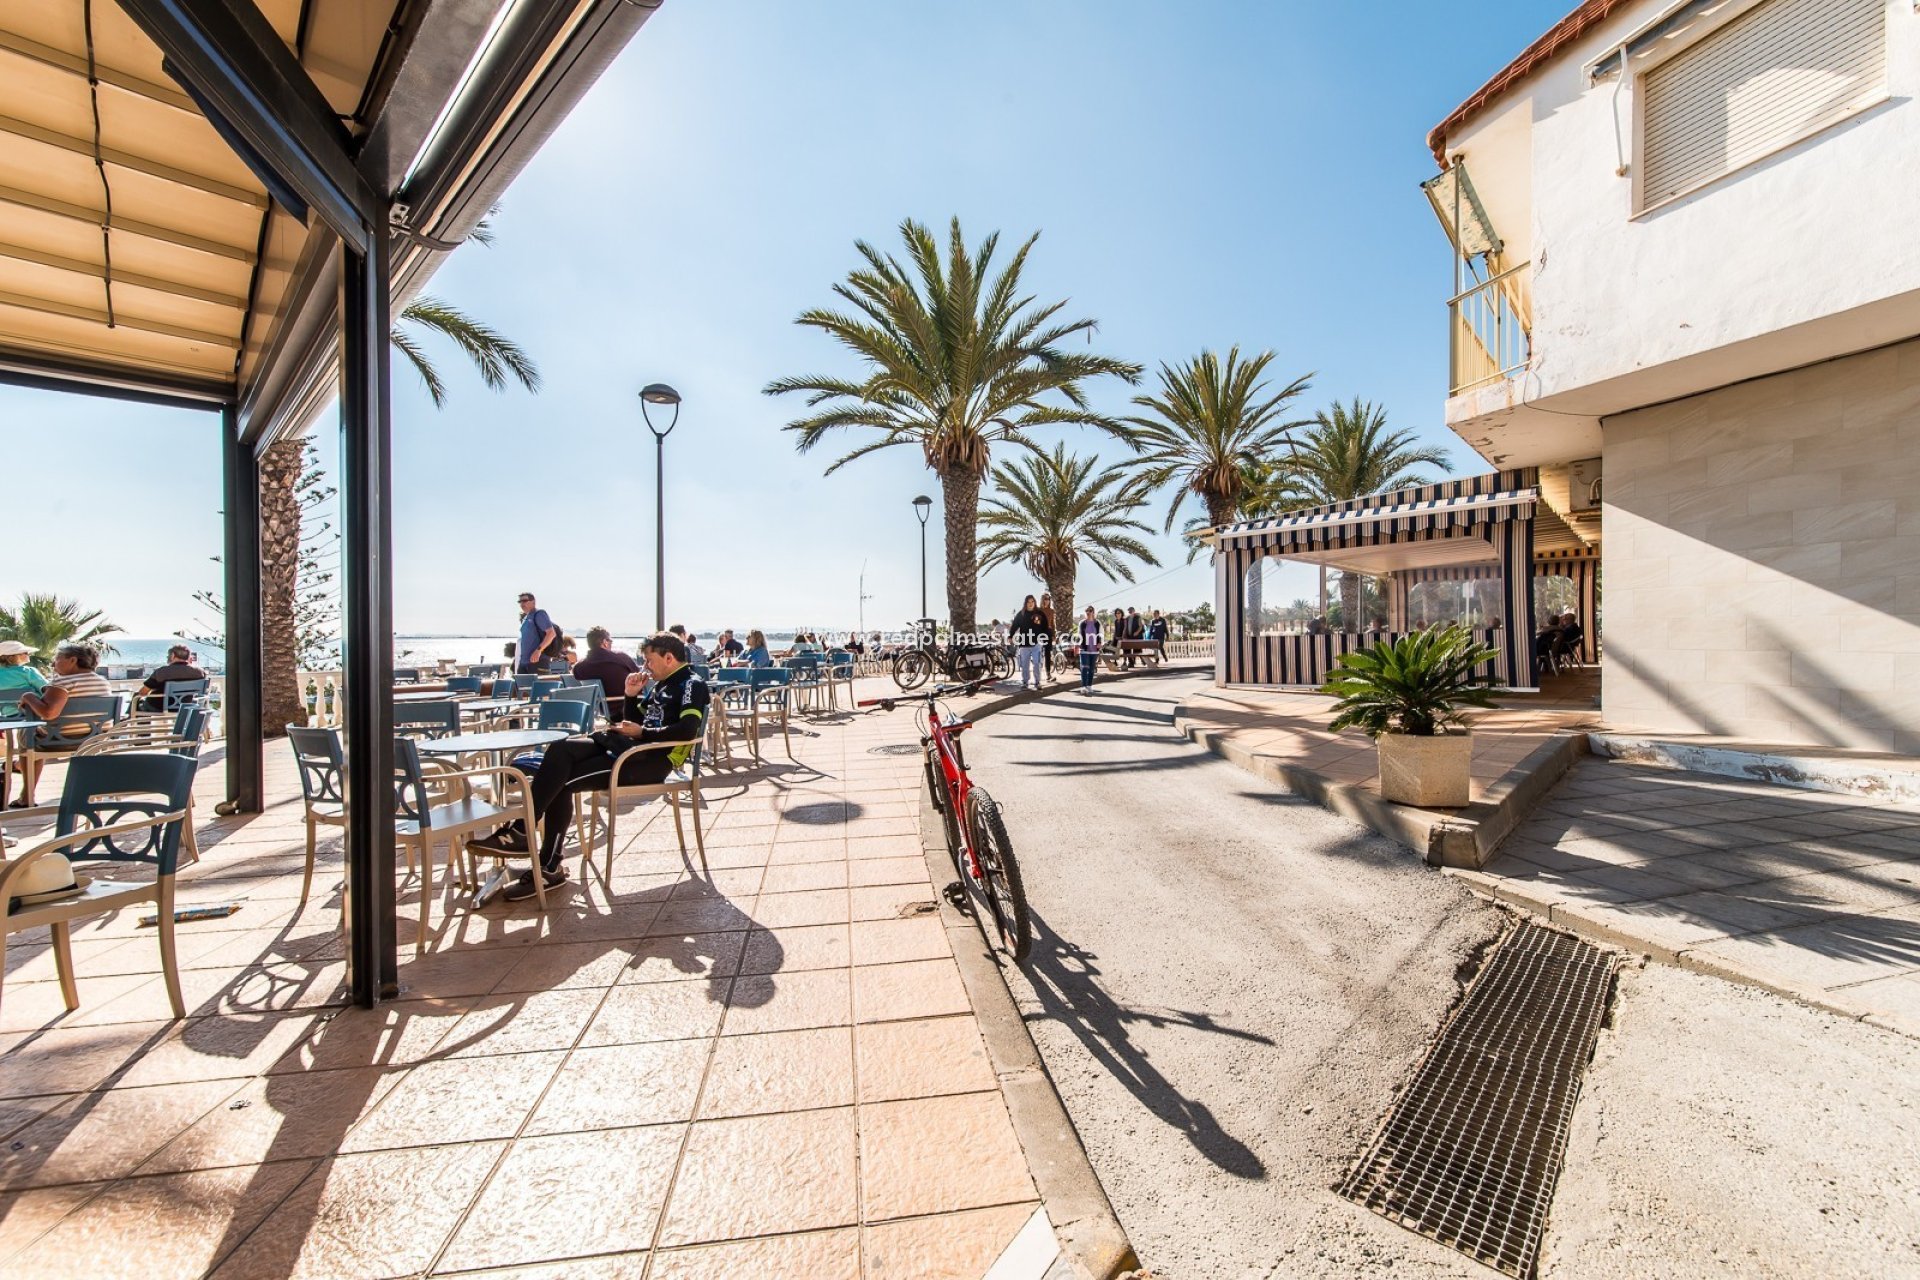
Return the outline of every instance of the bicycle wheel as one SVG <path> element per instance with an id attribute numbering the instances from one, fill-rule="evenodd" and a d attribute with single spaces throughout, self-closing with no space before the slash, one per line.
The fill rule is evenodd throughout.
<path id="1" fill-rule="evenodd" d="M 1017 962 L 1026 960 L 1031 948 L 1031 924 L 1023 884 L 999 807 L 982 788 L 975 787 L 969 795 L 969 821 L 975 849 L 981 865 L 982 883 L 976 886 L 992 919 L 995 931 L 987 935 L 989 943 L 997 946 Z M 979 918 L 986 934 L 986 917 Z"/>
<path id="2" fill-rule="evenodd" d="M 923 757 L 927 783 L 934 809 L 940 816 L 948 853 L 956 868 L 960 872 L 963 848 L 960 830 L 947 783 L 936 754 L 929 744 Z"/>
<path id="3" fill-rule="evenodd" d="M 933 668 L 932 657 L 923 651 L 909 651 L 898 656 L 895 661 L 893 676 L 899 687 L 904 690 L 909 690 L 925 682 L 931 675 Z"/>
<path id="4" fill-rule="evenodd" d="M 989 677 L 996 682 L 1006 680 L 1011 677 L 1013 669 L 1012 660 L 1004 648 L 996 647 L 989 651 L 988 659 L 989 663 L 988 670 Z"/>

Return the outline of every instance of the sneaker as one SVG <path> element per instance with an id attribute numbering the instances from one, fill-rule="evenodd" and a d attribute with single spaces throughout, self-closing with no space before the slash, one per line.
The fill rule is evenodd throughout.
<path id="1" fill-rule="evenodd" d="M 522 873 L 505 891 L 503 896 L 506 901 L 523 901 L 537 896 L 533 878 L 533 872 L 530 870 Z M 570 877 L 563 866 L 555 870 L 544 872 L 544 889 L 551 890 L 565 883 Z"/>
<path id="2" fill-rule="evenodd" d="M 516 828 L 518 823 L 501 827 L 487 835 L 470 841 L 471 848 L 503 854 L 528 854 L 531 850 L 524 832 Z"/>

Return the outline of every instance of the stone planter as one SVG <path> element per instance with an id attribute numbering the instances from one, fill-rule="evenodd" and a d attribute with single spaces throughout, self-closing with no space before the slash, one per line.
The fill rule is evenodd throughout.
<path id="1" fill-rule="evenodd" d="M 1471 733 L 1418 736 L 1388 733 L 1377 737 L 1380 794 L 1387 801 L 1427 808 L 1463 808 L 1470 800 Z"/>

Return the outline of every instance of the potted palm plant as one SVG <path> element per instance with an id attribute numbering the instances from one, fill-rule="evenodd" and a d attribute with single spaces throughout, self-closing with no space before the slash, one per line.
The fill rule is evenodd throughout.
<path id="1" fill-rule="evenodd" d="M 1470 799 L 1471 738 L 1462 713 L 1465 708 L 1492 706 L 1492 689 L 1474 682 L 1473 670 L 1495 657 L 1493 648 L 1477 643 L 1465 627 L 1451 626 L 1402 636 L 1343 656 L 1321 690 L 1339 697 L 1330 729 L 1360 728 L 1375 740 L 1378 751 L 1380 794 L 1388 801 L 1425 807 L 1461 807 Z"/>

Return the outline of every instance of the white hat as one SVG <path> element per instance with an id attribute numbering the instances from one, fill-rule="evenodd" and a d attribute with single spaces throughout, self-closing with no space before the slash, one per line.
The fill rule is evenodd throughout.
<path id="1" fill-rule="evenodd" d="M 31 648 L 18 641 L 12 640 L 0 641 L 0 657 L 29 655 L 33 652 Z"/>
<path id="2" fill-rule="evenodd" d="M 26 867 L 18 883 L 12 887 L 16 890 L 11 904 L 16 907 L 28 906 L 55 899 L 75 891 L 79 886 L 68 859 L 61 854 L 49 853 L 36 859 Z"/>

